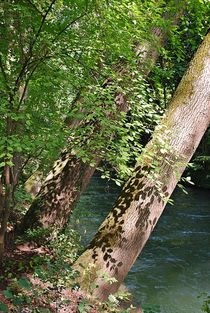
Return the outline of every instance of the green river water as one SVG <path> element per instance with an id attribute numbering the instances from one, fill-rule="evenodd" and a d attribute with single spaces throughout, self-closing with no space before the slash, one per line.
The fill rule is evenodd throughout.
<path id="1" fill-rule="evenodd" d="M 125 281 L 127 286 L 134 296 L 136 301 L 140 303 L 145 307 L 153 307 L 157 313 L 201 313 L 201 307 L 203 299 L 203 293 L 210 293 L 210 191 L 197 189 L 187 189 L 188 193 L 187 195 L 180 190 L 175 190 L 173 195 L 174 205 L 168 205 L 165 210 L 144 249 L 131 270 Z M 109 184 L 95 175 L 93 178 L 87 190 L 81 198 L 73 214 L 73 221 L 80 220 L 78 229 L 82 239 L 82 243 L 86 245 L 95 233 L 98 227 L 110 210 L 120 192 L 119 188 L 113 184 Z"/>

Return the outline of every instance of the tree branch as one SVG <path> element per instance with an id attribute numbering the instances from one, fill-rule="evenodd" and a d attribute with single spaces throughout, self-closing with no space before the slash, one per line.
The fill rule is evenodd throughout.
<path id="1" fill-rule="evenodd" d="M 76 22 L 86 15 L 87 15 L 87 8 L 84 13 L 83 13 L 79 16 L 77 17 L 72 21 L 67 24 L 55 37 L 52 41 L 53 44 L 62 33 L 63 33 Z"/>
<path id="2" fill-rule="evenodd" d="M 39 28 L 36 34 L 34 39 L 31 44 L 29 52 L 29 56 L 28 57 L 25 61 L 19 74 L 16 80 L 15 85 L 13 92 L 13 97 L 14 95 L 18 89 L 20 80 L 21 80 L 24 74 L 27 67 L 28 63 L 32 57 L 32 52 L 34 45 L 42 30 L 42 28 L 46 19 L 47 16 L 56 0 L 52 0 L 52 1 L 46 12 L 43 17 Z M 31 75 L 30 76 L 31 78 Z"/>
<path id="3" fill-rule="evenodd" d="M 30 154 L 22 165 L 21 169 L 21 173 L 26 166 L 32 157 Z"/>
<path id="4" fill-rule="evenodd" d="M 40 14 L 43 18 L 43 14 L 42 13 L 31 0 L 26 0 L 26 2 L 27 2 Z"/>
<path id="5" fill-rule="evenodd" d="M 56 1 L 57 0 L 52 0 L 52 1 L 46 12 L 43 17 L 39 28 L 35 36 L 35 38 L 32 44 L 31 50 L 32 50 L 35 43 L 41 32 L 46 19 L 48 14 L 49 14 L 50 11 L 53 5 Z"/>
<path id="6" fill-rule="evenodd" d="M 36 64 L 35 65 L 31 72 L 26 80 L 22 95 L 21 96 L 18 107 L 17 111 L 19 111 L 20 108 L 25 96 L 28 85 L 31 78 L 33 74 L 37 68 L 38 66 L 42 61 L 42 60 Z M 44 55 L 43 60 L 45 57 Z"/>

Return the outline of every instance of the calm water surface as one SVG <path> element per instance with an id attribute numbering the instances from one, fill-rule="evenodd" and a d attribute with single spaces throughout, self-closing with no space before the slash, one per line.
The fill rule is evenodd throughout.
<path id="1" fill-rule="evenodd" d="M 202 296 L 200 300 L 198 296 L 205 292 L 210 293 L 210 191 L 195 189 L 188 189 L 188 195 L 184 194 L 181 190 L 176 190 L 173 195 L 174 205 L 168 205 L 165 210 L 144 249 L 141 255 L 137 260 L 126 279 L 126 284 L 138 302 L 141 302 L 143 306 L 152 306 L 157 308 L 157 312 L 166 313 L 201 313 Z M 93 177 L 87 190 L 82 197 L 75 210 L 73 216 L 73 221 L 80 220 L 78 229 L 82 238 L 82 243 L 87 244 L 97 230 L 100 224 L 106 216 L 113 205 L 120 191 L 115 185 L 110 185 L 98 177 Z"/>

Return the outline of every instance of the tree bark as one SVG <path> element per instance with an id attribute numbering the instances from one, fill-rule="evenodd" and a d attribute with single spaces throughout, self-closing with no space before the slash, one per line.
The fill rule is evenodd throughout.
<path id="1" fill-rule="evenodd" d="M 96 283 L 99 287 L 94 290 L 93 295 L 103 300 L 107 299 L 108 295 L 116 292 L 144 246 L 162 213 L 167 202 L 187 164 L 195 151 L 210 122 L 210 33 L 208 33 L 191 62 L 188 70 L 182 79 L 175 93 L 171 103 L 162 121 L 155 130 L 152 140 L 147 144 L 131 178 L 125 185 L 121 194 L 112 210 L 102 224 L 85 252 L 79 257 L 74 266 L 81 274 L 80 284 L 83 290 L 90 292 L 90 284 Z M 104 273 L 116 278 L 117 282 L 111 284 L 106 282 L 102 277 Z"/>
<path id="2" fill-rule="evenodd" d="M 38 194 L 24 217 L 20 226 L 19 227 L 19 233 L 22 233 L 30 228 L 35 228 L 39 226 L 46 228 L 50 226 L 58 230 L 62 229 L 67 224 L 72 207 L 82 192 L 84 191 L 100 160 L 96 157 L 95 161 L 95 165 L 91 167 L 90 165 L 83 162 L 75 156 L 68 153 L 64 152 L 59 160 L 55 163 L 53 168 L 47 177 Z"/>

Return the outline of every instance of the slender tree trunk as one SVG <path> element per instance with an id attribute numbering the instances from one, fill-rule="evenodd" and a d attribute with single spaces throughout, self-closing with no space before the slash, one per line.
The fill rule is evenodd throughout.
<path id="1" fill-rule="evenodd" d="M 4 182 L 4 186 L 0 180 L 0 263 L 2 262 L 3 258 L 5 243 L 5 236 L 7 229 L 7 225 L 10 213 L 12 191 L 12 188 L 13 184 L 11 183 L 10 174 L 10 167 L 7 165 L 5 165 L 3 173 Z"/>
<path id="2" fill-rule="evenodd" d="M 107 298 L 109 294 L 115 293 L 143 248 L 162 213 L 167 202 L 187 164 L 194 153 L 210 122 L 210 34 L 209 32 L 191 62 L 188 70 L 179 84 L 171 103 L 162 121 L 155 131 L 152 139 L 146 147 L 138 163 L 132 176 L 125 185 L 121 194 L 112 210 L 104 221 L 87 249 L 78 259 L 75 264 L 75 269 L 79 270 L 81 274 L 80 286 L 89 293 L 90 284 L 96 283 L 97 287 L 93 295 L 103 300 Z M 118 282 L 110 284 L 106 282 L 102 277 L 104 273 L 116 278 Z"/>

